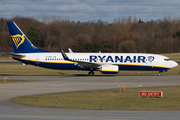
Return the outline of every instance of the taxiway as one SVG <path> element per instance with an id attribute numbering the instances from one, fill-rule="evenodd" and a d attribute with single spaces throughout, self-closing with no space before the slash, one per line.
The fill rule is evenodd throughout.
<path id="1" fill-rule="evenodd" d="M 69 109 L 49 108 L 37 107 L 22 105 L 17 104 L 9 102 L 11 98 L 19 96 L 39 94 L 48 93 L 62 92 L 75 91 L 90 90 L 103 89 L 107 89 L 118 88 L 118 85 L 124 85 L 128 88 L 138 87 L 163 86 L 169 86 L 180 85 L 180 75 L 151 76 L 95 76 L 91 77 L 87 76 L 76 75 L 76 76 L 0 76 L 0 80 L 6 77 L 9 79 L 30 80 L 38 80 L 39 82 L 14 83 L 0 84 L 0 120 L 24 120 L 36 119 L 40 120 L 51 119 L 75 120 L 86 119 L 109 120 L 107 119 L 119 120 L 123 119 L 124 120 L 155 119 L 172 119 L 176 120 L 180 119 L 180 111 L 125 111 L 119 110 L 121 111 L 95 110 L 77 110 Z"/>

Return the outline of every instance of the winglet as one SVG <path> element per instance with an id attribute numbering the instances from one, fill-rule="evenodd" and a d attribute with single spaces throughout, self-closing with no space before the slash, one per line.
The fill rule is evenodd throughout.
<path id="1" fill-rule="evenodd" d="M 73 51 L 69 48 L 68 47 L 69 53 L 73 53 Z"/>
<path id="2" fill-rule="evenodd" d="M 60 47 L 60 52 L 61 52 L 64 59 L 65 60 L 70 60 L 61 48 Z"/>

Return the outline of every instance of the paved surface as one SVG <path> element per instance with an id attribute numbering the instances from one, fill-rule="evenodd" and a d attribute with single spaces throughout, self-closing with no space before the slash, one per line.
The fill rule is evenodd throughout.
<path id="1" fill-rule="evenodd" d="M 95 119 L 100 120 L 110 120 L 108 119 L 117 120 L 115 119 L 121 120 L 125 120 L 156 119 L 158 120 L 163 119 L 176 120 L 180 119 L 180 111 L 123 111 L 89 110 L 79 110 L 65 109 L 47 108 L 35 107 L 17 104 L 9 102 L 11 98 L 19 96 L 47 93 L 61 92 L 74 91 L 88 90 L 103 89 L 118 88 L 118 85 L 124 85 L 127 87 L 125 88 L 138 87 L 161 86 L 165 86 L 180 85 L 180 76 L 176 75 L 169 75 L 165 76 L 95 76 L 91 77 L 87 76 L 0 76 L 0 79 L 3 79 L 4 77 L 8 77 L 8 79 L 31 80 L 37 80 L 40 82 L 26 83 L 12 83 L 0 84 L 0 120 L 25 120 L 23 119 L 29 120 L 33 119 L 40 120 L 52 119 L 73 120 Z"/>

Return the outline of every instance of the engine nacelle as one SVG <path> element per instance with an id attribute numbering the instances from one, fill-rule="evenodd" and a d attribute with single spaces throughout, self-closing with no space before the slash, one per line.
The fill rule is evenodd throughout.
<path id="1" fill-rule="evenodd" d="M 103 74 L 117 74 L 119 71 L 119 67 L 115 65 L 104 65 L 102 66 L 101 66 L 100 70 L 102 73 Z"/>

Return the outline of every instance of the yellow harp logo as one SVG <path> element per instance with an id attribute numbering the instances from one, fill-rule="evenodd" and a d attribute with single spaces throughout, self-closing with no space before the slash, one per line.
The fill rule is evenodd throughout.
<path id="1" fill-rule="evenodd" d="M 15 35 L 11 36 L 12 39 L 16 47 L 16 50 L 24 41 L 25 40 L 24 35 L 16 34 L 18 35 Z"/>

